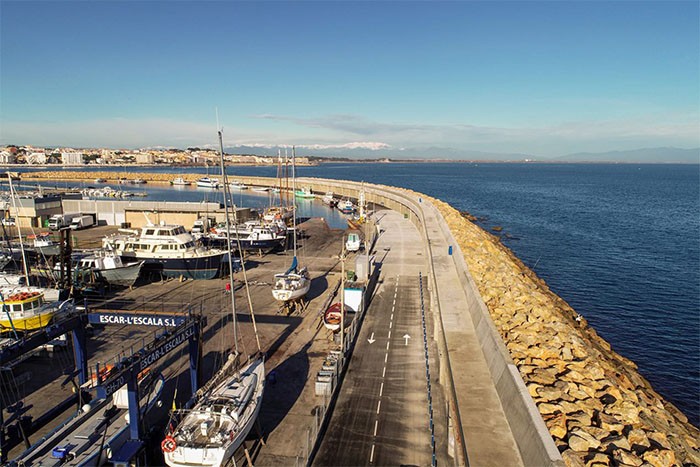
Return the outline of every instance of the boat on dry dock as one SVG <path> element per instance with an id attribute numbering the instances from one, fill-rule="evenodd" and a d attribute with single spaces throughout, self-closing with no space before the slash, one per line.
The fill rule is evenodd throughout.
<path id="1" fill-rule="evenodd" d="M 259 413 L 262 401 L 265 377 L 263 357 L 257 357 L 230 376 L 225 379 L 192 409 L 175 411 L 174 415 L 181 419 L 175 430 L 167 435 L 161 444 L 166 464 L 172 467 L 213 466 L 224 466 L 249 433 Z M 230 359 L 231 365 L 235 359 Z"/>
<path id="2" fill-rule="evenodd" d="M 138 278 L 145 263 L 145 260 L 125 264 L 119 255 L 112 251 L 99 250 L 88 256 L 80 258 L 78 262 L 77 269 L 82 270 L 91 270 L 98 271 L 100 275 L 108 284 L 126 287 L 132 287 Z"/>
<path id="3" fill-rule="evenodd" d="M 25 287 L 4 287 L 0 289 L 0 298 L 2 302 L 2 310 L 0 310 L 0 329 L 22 331 L 31 331 L 43 328 L 50 324 L 55 316 L 73 311 L 73 303 L 69 300 L 61 302 L 57 301 L 47 302 L 45 298 L 45 289 L 29 286 Z"/>
<path id="4" fill-rule="evenodd" d="M 145 260 L 144 271 L 159 273 L 166 277 L 196 279 L 212 279 L 219 275 L 227 257 L 227 252 L 197 245 L 193 236 L 181 225 L 169 224 L 156 225 L 150 224 L 138 230 L 120 229 L 119 233 L 103 238 L 102 242 L 104 249 L 113 251 L 120 256 L 122 260 L 128 263 Z"/>

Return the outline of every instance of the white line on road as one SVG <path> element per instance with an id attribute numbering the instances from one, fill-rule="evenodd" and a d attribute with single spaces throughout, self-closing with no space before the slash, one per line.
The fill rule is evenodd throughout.
<path id="1" fill-rule="evenodd" d="M 386 365 L 388 358 L 388 353 L 386 353 L 385 356 L 385 362 L 384 362 Z"/>
<path id="2" fill-rule="evenodd" d="M 378 420 L 379 419 L 375 420 L 374 433 L 375 438 L 377 434 L 378 424 Z"/>
<path id="3" fill-rule="evenodd" d="M 372 463 L 373 461 L 373 459 L 375 446 L 374 443 L 371 448 L 370 458 L 369 462 Z"/>
<path id="4" fill-rule="evenodd" d="M 377 409 L 376 413 L 379 414 L 380 410 L 381 402 L 381 400 L 378 401 Z"/>
<path id="5" fill-rule="evenodd" d="M 393 325 L 393 321 L 390 321 L 390 325 L 389 328 L 391 329 Z"/>
<path id="6" fill-rule="evenodd" d="M 386 377 L 385 376 L 386 366 L 384 366 L 382 374 L 382 378 Z"/>
<path id="7" fill-rule="evenodd" d="M 382 382 L 380 388 L 379 396 L 381 397 L 383 393 L 383 390 L 384 382 Z"/>
<path id="8" fill-rule="evenodd" d="M 393 321 L 393 311 L 390 317 L 390 320 Z"/>
<path id="9" fill-rule="evenodd" d="M 387 342 L 386 348 L 387 352 L 389 349 L 389 344 L 391 343 Z M 387 354 L 388 357 L 388 352 Z"/>
<path id="10" fill-rule="evenodd" d="M 391 339 L 391 329 L 388 334 L 388 339 Z"/>

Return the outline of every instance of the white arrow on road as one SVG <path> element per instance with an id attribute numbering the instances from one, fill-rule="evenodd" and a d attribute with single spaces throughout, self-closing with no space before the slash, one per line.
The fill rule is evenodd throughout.
<path id="1" fill-rule="evenodd" d="M 374 332 L 373 331 L 369 339 L 368 340 L 368 341 L 371 345 L 374 341 L 375 342 L 374 336 Z"/>
<path id="2" fill-rule="evenodd" d="M 402 337 L 405 339 L 405 346 L 407 346 L 408 342 L 409 338 L 410 340 L 410 335 L 406 334 Z"/>

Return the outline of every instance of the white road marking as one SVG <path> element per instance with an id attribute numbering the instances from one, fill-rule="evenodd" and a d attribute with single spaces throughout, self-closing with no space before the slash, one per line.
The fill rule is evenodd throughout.
<path id="1" fill-rule="evenodd" d="M 376 413 L 379 414 L 380 410 L 381 402 L 381 400 L 378 401 L 377 409 Z"/>
<path id="2" fill-rule="evenodd" d="M 379 396 L 381 397 L 383 393 L 383 390 L 384 382 L 382 382 L 380 388 Z"/>
<path id="3" fill-rule="evenodd" d="M 389 328 L 391 329 L 393 325 L 393 321 L 390 321 L 390 325 Z"/>
<path id="4" fill-rule="evenodd" d="M 373 459 L 375 446 L 374 443 L 371 448 L 370 460 L 369 461 L 371 464 L 373 461 Z"/>
<path id="5" fill-rule="evenodd" d="M 389 344 L 391 343 L 387 342 L 386 349 L 388 352 L 389 348 Z M 388 358 L 388 354 L 387 352 L 387 356 Z"/>
<path id="6" fill-rule="evenodd" d="M 388 357 L 388 353 L 386 353 L 385 356 L 385 364 L 387 363 Z"/>
<path id="7" fill-rule="evenodd" d="M 386 366 L 384 366 L 382 374 L 382 378 L 386 377 L 385 376 Z"/>
<path id="8" fill-rule="evenodd" d="M 375 420 L 374 433 L 375 438 L 377 434 L 378 424 L 378 420 L 379 419 Z"/>
<path id="9" fill-rule="evenodd" d="M 388 335 L 388 339 L 391 339 L 391 331 L 389 331 Z"/>

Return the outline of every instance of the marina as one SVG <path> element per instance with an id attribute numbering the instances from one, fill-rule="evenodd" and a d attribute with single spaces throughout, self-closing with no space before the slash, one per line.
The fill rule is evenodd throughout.
<path id="1" fill-rule="evenodd" d="M 156 366 L 149 371 L 162 372 L 165 379 L 160 405 L 149 411 L 148 420 L 155 428 L 146 434 L 130 423 L 129 438 L 108 462 L 143 459 L 159 465 L 165 462 L 163 455 L 177 450 L 172 414 L 188 410 L 192 394 L 208 384 L 231 350 L 231 331 L 240 330 L 241 362 L 252 361 L 257 349 L 264 355 L 265 388 L 256 423 L 245 428 L 248 434 L 232 455 L 234 465 L 338 465 L 397 462 L 404 464 L 466 463 L 509 465 L 563 465 L 555 444 L 495 328 L 481 324 L 490 320 L 461 255 L 452 256 L 456 241 L 446 223 L 452 216 L 439 202 L 402 190 L 361 183 L 303 179 L 313 193 L 333 193 L 357 206 L 358 214 L 345 217 L 348 228 L 331 227 L 325 217 L 290 217 L 293 241 L 284 248 L 255 253 L 239 250 L 241 269 L 235 268 L 232 282 L 225 269 L 209 280 L 186 275 L 153 275 L 130 289 L 109 290 L 87 300 L 88 332 L 110 337 L 88 337 L 99 343 L 94 351 L 81 352 L 89 362 L 73 365 L 87 370 L 71 373 L 82 381 L 88 369 L 124 368 L 118 376 L 141 362 L 168 362 L 167 368 Z M 157 210 L 143 208 L 142 201 L 108 211 L 99 226 L 73 232 L 75 248 L 97 248 L 101 239 L 121 230 L 155 229 L 187 224 L 204 234 L 222 219 L 215 205 L 208 209 L 214 222 L 202 221 L 202 210 L 185 203 L 160 203 Z M 23 434 L 50 433 L 46 415 L 35 416 L 43 423 L 17 427 L 16 407 L 43 406 L 41 397 L 30 404 L 31 391 L 8 406 L 8 441 L 21 455 Z M 308 288 L 290 307 L 270 293 L 282 270 L 291 275 L 300 264 L 306 267 Z M 22 373 L 39 354 L 24 352 L 31 356 L 10 367 L 19 372 L 4 375 L 7 380 L 33 385 L 32 374 Z M 64 419 L 75 415 L 75 396 L 47 405 L 53 420 L 60 407 Z M 233 321 L 227 304 L 235 297 L 236 303 L 255 303 L 255 316 L 238 308 Z M 202 324 L 201 342 L 191 330 L 185 339 L 180 328 L 194 317 Z M 13 344 L 1 351 L 2 364 L 17 361 Z M 68 381 L 65 376 L 42 374 L 48 381 L 37 388 Z M 330 209 L 322 200 L 297 199 L 295 203 Z M 99 206 L 100 200 L 65 200 L 71 208 L 86 203 Z M 200 421 L 200 431 L 216 438 L 207 420 Z M 351 438 L 347 449 L 339 453 L 335 445 Z M 242 181 L 254 187 L 264 180 L 248 177 Z M 161 334 L 145 328 L 148 324 L 170 331 Z M 139 418 L 138 406 L 127 408 L 134 419 Z M 217 423 L 230 427 L 227 411 Z M 119 334 L 102 334 L 114 326 L 121 327 Z M 253 400 L 246 391 L 236 392 L 242 400 Z M 263 217 L 239 206 L 238 213 Z M 82 349 L 79 337 L 67 343 Z M 138 388 L 134 373 L 131 392 Z M 108 375 L 104 384 L 117 385 Z M 190 338 L 190 345 L 174 350 Z M 339 302 L 347 307 L 332 307 Z"/>

